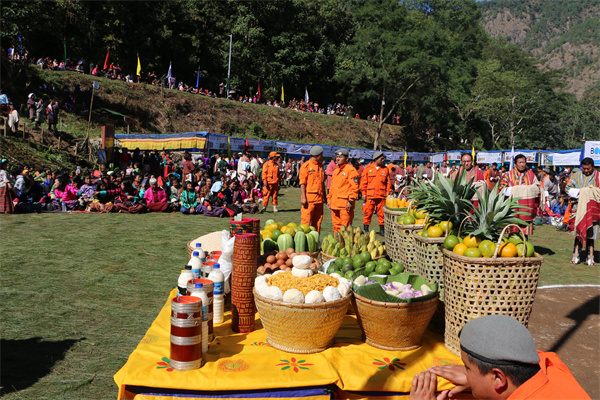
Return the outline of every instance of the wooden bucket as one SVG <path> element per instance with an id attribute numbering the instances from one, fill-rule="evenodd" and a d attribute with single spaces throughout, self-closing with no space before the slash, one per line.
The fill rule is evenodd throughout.
<path id="1" fill-rule="evenodd" d="M 170 354 L 170 365 L 175 369 L 181 371 L 197 369 L 201 367 L 202 363 L 202 305 L 201 301 L 198 297 L 186 296 L 172 298 L 171 307 Z"/>

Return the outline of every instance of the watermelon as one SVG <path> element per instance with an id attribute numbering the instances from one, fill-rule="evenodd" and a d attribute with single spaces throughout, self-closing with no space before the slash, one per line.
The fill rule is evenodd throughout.
<path id="1" fill-rule="evenodd" d="M 295 248 L 294 246 L 296 252 L 302 252 L 307 251 L 308 248 L 306 234 L 301 230 L 299 231 L 297 231 L 294 237 L 295 244 Z"/>
<path id="2" fill-rule="evenodd" d="M 279 248 L 277 243 L 271 239 L 267 238 L 262 242 L 262 252 L 263 254 L 267 253 L 271 251 L 279 251 Z"/>
<path id="3" fill-rule="evenodd" d="M 289 248 L 294 248 L 294 240 L 290 234 L 285 233 L 281 235 L 280 235 L 278 239 L 277 240 L 277 245 L 279 250 L 284 251 L 288 249 Z"/>

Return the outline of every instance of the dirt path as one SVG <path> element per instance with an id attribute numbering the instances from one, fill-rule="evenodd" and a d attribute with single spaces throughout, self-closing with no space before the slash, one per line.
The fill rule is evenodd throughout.
<path id="1" fill-rule="evenodd" d="M 557 353 L 592 399 L 600 399 L 600 286 L 555 286 L 538 288 L 529 325 L 529 329 L 535 340 L 538 349 Z"/>

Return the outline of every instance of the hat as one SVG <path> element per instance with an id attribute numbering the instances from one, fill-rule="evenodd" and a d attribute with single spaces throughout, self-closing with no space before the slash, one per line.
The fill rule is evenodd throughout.
<path id="1" fill-rule="evenodd" d="M 347 149 L 340 149 L 335 152 L 336 157 L 338 155 L 349 156 L 349 153 Z"/>
<path id="2" fill-rule="evenodd" d="M 320 146 L 318 145 L 316 145 L 311 148 L 310 153 L 311 156 L 317 156 L 323 153 L 323 148 Z"/>
<path id="3" fill-rule="evenodd" d="M 364 164 L 365 160 L 364 159 L 360 159 L 359 162 L 360 164 Z"/>
<path id="4" fill-rule="evenodd" d="M 22 175 L 28 175 L 29 173 L 30 172 L 26 169 L 25 168 L 22 172 Z"/>
<path id="5" fill-rule="evenodd" d="M 499 365 L 515 363 L 538 364 L 540 360 L 533 338 L 527 329 L 515 319 L 506 315 L 491 315 L 477 318 L 468 322 L 459 333 L 461 349 L 471 356 L 485 362 Z"/>
<path id="6" fill-rule="evenodd" d="M 157 183 L 157 179 L 156 178 L 152 178 L 150 179 L 149 180 L 149 184 L 153 184 Z"/>
<path id="7" fill-rule="evenodd" d="M 30 93 L 28 96 L 28 98 L 34 98 L 35 96 L 35 94 L 34 93 Z"/>
<path id="8" fill-rule="evenodd" d="M 373 158 L 374 160 L 379 158 L 383 156 L 385 159 L 385 157 L 384 153 L 380 151 L 376 151 L 373 156 Z"/>
<path id="9" fill-rule="evenodd" d="M 269 153 L 269 157 L 271 158 L 280 156 L 280 154 L 276 153 L 278 152 L 273 151 Z"/>
<path id="10" fill-rule="evenodd" d="M 543 168 L 543 172 L 544 172 L 548 174 L 551 172 L 550 168 L 547 166 Z"/>

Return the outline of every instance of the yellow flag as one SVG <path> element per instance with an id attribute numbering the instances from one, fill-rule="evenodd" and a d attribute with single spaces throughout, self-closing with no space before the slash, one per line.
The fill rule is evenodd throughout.
<path id="1" fill-rule="evenodd" d="M 472 155 L 473 163 L 477 162 L 476 161 L 475 158 L 475 154 L 474 145 L 472 147 Z"/>
<path id="2" fill-rule="evenodd" d="M 407 166 L 407 153 L 405 148 L 404 157 L 404 168 L 408 167 Z"/>
<path id="3" fill-rule="evenodd" d="M 139 55 L 138 53 L 137 60 L 137 65 L 136 74 L 137 76 L 141 76 L 141 65 L 139 57 Z"/>
<path id="4" fill-rule="evenodd" d="M 281 101 L 284 102 L 285 102 L 284 97 L 284 87 L 282 83 L 281 97 Z"/>

